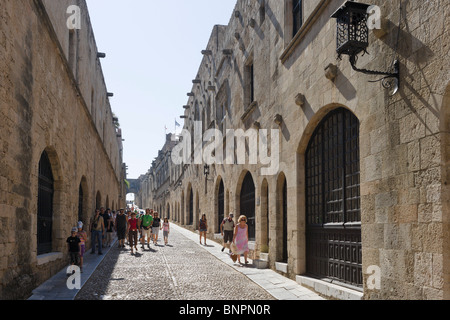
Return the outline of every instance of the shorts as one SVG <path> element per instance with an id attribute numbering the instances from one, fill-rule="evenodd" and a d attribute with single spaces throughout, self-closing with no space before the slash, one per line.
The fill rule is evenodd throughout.
<path id="1" fill-rule="evenodd" d="M 79 252 L 70 252 L 70 263 L 73 265 L 78 265 L 79 263 Z"/>
<path id="2" fill-rule="evenodd" d="M 203 232 L 207 232 L 207 229 L 201 229 L 198 231 Z"/>
<path id="3" fill-rule="evenodd" d="M 156 235 L 160 235 L 159 234 L 160 227 L 152 227 L 152 233 Z"/>
<path id="4" fill-rule="evenodd" d="M 142 228 L 142 238 L 146 239 L 145 238 L 146 236 L 148 241 L 149 240 L 151 235 L 151 231 L 150 227 L 147 231 L 145 228 Z"/>
<path id="5" fill-rule="evenodd" d="M 230 242 L 230 244 L 233 240 L 233 238 L 234 232 L 232 231 L 226 231 L 225 229 L 224 234 L 224 241 L 225 243 Z"/>
<path id="6" fill-rule="evenodd" d="M 166 239 L 168 237 L 169 233 L 169 231 L 163 231 L 163 235 Z"/>

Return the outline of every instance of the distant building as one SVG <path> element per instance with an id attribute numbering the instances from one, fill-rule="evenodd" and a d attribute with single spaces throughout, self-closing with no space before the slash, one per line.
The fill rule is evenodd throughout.
<path id="1" fill-rule="evenodd" d="M 68 28 L 67 20 L 70 16 L 66 11 L 74 2 L 67 0 L 2 1 L 0 15 L 0 105 L 0 300 L 28 298 L 35 288 L 69 264 L 66 240 L 72 228 L 81 220 L 86 231 L 95 209 L 101 207 L 116 209 L 125 206 L 125 198 L 123 152 L 121 131 L 112 112 L 85 1 L 76 1 L 80 9 L 81 29 Z"/>
<path id="2" fill-rule="evenodd" d="M 370 4 L 379 6 L 381 29 L 368 31 L 368 54 L 360 55 L 356 65 L 359 69 L 393 71 L 395 58 L 399 60 L 400 76 L 398 91 L 394 96 L 395 86 L 385 90 L 383 81 L 371 82 L 383 78 L 353 70 L 347 56 L 337 57 L 337 20 L 331 17 L 346 1 L 314 0 L 308 1 L 238 0 L 228 25 L 214 27 L 197 74 L 184 111 L 186 136 L 192 140 L 184 145 L 192 154 L 191 160 L 173 168 L 166 154 L 161 155 L 147 174 L 140 198 L 142 203 L 162 211 L 178 223 L 194 230 L 202 213 L 207 214 L 210 238 L 218 234 L 220 222 L 227 213 L 247 215 L 253 258 L 259 258 L 262 252 L 268 252 L 270 266 L 291 278 L 318 289 L 317 279 L 326 279 L 320 286 L 326 288 L 331 281 L 343 290 L 327 290 L 341 295 L 337 298 L 349 297 L 343 288 L 351 288 L 350 292 L 365 299 L 450 299 L 450 124 L 449 27 L 445 16 L 450 10 L 449 2 L 373 0 Z M 232 161 L 205 167 L 204 160 L 194 161 L 209 143 L 194 140 L 199 127 L 202 134 L 211 128 L 219 130 L 224 156 Z M 270 163 L 262 161 L 261 154 L 251 160 L 255 146 L 266 140 L 268 155 L 279 155 L 275 174 L 263 175 Z M 227 129 L 247 133 L 255 129 L 256 140 L 247 139 L 242 152 L 237 149 L 238 138 L 227 139 Z M 246 155 L 245 162 L 238 162 L 241 155 Z"/>

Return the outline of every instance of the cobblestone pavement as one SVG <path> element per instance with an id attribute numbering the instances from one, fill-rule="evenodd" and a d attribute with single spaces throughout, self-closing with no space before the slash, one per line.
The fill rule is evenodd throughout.
<path id="1" fill-rule="evenodd" d="M 129 246 L 123 249 L 112 248 L 94 273 L 76 296 L 75 300 L 274 300 L 273 296 L 245 276 L 206 251 L 200 246 L 177 231 L 172 229 L 169 238 L 169 244 L 165 247 L 161 236 L 157 246 L 151 244 L 150 249 L 146 246 L 143 250 L 138 244 L 138 253 L 132 255 Z"/>

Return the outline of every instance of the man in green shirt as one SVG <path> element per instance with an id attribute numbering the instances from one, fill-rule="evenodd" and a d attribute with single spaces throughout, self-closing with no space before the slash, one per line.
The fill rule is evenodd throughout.
<path id="1" fill-rule="evenodd" d="M 150 247 L 151 231 L 151 227 L 153 222 L 153 218 L 149 209 L 147 207 L 145 215 L 142 215 L 140 218 L 141 221 L 140 224 L 142 228 L 142 232 L 141 239 L 142 249 L 144 249 L 145 241 L 146 237 L 147 239 L 147 245 L 149 249 Z"/>

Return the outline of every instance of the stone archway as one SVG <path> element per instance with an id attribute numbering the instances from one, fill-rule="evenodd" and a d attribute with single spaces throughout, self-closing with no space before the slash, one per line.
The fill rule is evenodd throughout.
<path id="1" fill-rule="evenodd" d="M 244 171 L 241 175 L 241 177 L 237 186 L 236 199 L 236 206 L 237 216 L 244 215 L 247 217 L 248 232 L 249 240 L 254 242 L 256 238 L 256 189 L 255 185 L 254 180 L 250 171 Z"/>
<path id="2" fill-rule="evenodd" d="M 215 220 L 214 227 L 214 232 L 219 233 L 220 233 L 220 226 L 222 222 L 226 215 L 225 212 L 225 188 L 223 179 L 219 176 L 217 179 L 216 183 L 214 200 L 214 222 Z"/>
<path id="3" fill-rule="evenodd" d="M 306 241 L 304 247 L 299 248 L 300 260 L 305 257 L 299 269 L 304 273 L 356 286 L 363 286 L 362 267 L 361 218 L 359 175 L 359 121 L 351 111 L 343 107 L 331 105 L 321 109 L 311 122 L 306 129 L 298 150 L 298 175 L 297 180 L 299 192 L 299 202 L 300 225 L 305 226 L 298 232 L 303 232 Z M 348 240 L 342 243 L 342 237 Z"/>
<path id="4" fill-rule="evenodd" d="M 36 222 L 37 252 L 38 255 L 53 252 L 62 251 L 65 244 L 62 240 L 56 240 L 55 234 L 66 233 L 68 228 L 62 223 L 65 219 L 64 214 L 68 214 L 62 209 L 63 187 L 63 181 L 59 158 L 55 150 L 48 146 L 41 154 L 38 167 L 38 192 L 37 207 L 38 209 Z M 66 218 L 72 219 L 74 217 L 70 216 Z"/>

